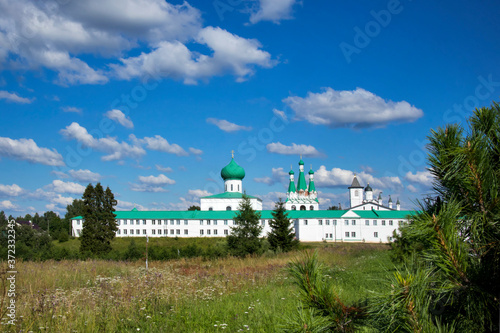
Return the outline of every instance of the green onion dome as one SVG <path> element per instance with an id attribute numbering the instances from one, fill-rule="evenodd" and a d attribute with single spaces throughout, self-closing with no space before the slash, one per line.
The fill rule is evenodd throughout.
<path id="1" fill-rule="evenodd" d="M 221 171 L 221 177 L 225 180 L 241 180 L 245 177 L 245 173 L 244 169 L 240 166 L 232 159 L 230 163 L 224 167 Z"/>
<path id="2" fill-rule="evenodd" d="M 313 175 L 314 173 L 315 172 L 311 169 L 310 168 L 309 175 Z"/>

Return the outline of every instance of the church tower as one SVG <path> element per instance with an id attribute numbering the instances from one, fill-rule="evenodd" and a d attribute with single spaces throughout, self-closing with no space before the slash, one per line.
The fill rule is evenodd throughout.
<path id="1" fill-rule="evenodd" d="M 297 185 L 295 187 L 294 176 L 294 171 L 290 169 L 289 176 L 289 184 L 287 194 L 287 198 L 285 206 L 287 210 L 319 210 L 319 202 L 317 198 L 317 194 L 314 182 L 314 172 L 311 168 L 309 172 L 309 186 L 306 182 L 304 171 L 304 163 L 301 157 L 300 159 L 299 164 L 299 173 Z"/>
<path id="2" fill-rule="evenodd" d="M 355 174 L 352 183 L 350 187 L 348 187 L 349 191 L 349 196 L 350 206 L 351 208 L 362 204 L 363 202 L 363 188 L 360 184 L 356 176 Z"/>

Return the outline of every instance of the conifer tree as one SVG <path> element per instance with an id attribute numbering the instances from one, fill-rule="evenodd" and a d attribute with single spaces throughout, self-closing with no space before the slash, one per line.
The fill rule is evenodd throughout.
<path id="1" fill-rule="evenodd" d="M 84 192 L 83 197 L 84 204 L 83 211 L 83 217 L 84 219 L 81 238 L 80 250 L 82 253 L 87 252 L 98 255 L 108 253 L 111 249 L 111 241 L 115 236 L 118 227 L 115 220 L 116 215 L 114 214 L 116 203 L 114 196 L 109 187 L 104 191 L 100 183 L 97 183 L 95 187 L 89 184 Z"/>
<path id="2" fill-rule="evenodd" d="M 280 250 L 284 252 L 287 252 L 297 247 L 298 241 L 295 237 L 295 233 L 285 208 L 285 203 L 280 198 L 278 202 L 276 202 L 274 211 L 272 213 L 273 219 L 269 221 L 271 231 L 268 235 L 268 240 L 270 244 L 271 249 L 274 251 Z"/>
<path id="3" fill-rule="evenodd" d="M 260 236 L 263 226 L 260 225 L 259 220 L 261 216 L 260 213 L 255 211 L 252 207 L 250 199 L 245 193 L 239 206 L 239 210 L 234 217 L 235 226 L 231 228 L 231 232 L 227 239 L 227 243 L 230 253 L 236 256 L 244 256 L 248 254 L 260 253 L 262 246 Z"/>

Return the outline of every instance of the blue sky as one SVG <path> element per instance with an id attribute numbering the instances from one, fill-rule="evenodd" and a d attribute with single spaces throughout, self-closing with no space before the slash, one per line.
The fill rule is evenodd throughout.
<path id="1" fill-rule="evenodd" d="M 199 202 L 199 196 L 222 192 L 220 171 L 230 160 L 234 149 L 236 162 L 245 168 L 244 190 L 263 199 L 265 208 L 272 209 L 274 200 L 285 196 L 291 164 L 296 173 L 301 153 L 307 170 L 312 166 L 322 209 L 334 204 L 347 205 L 347 188 L 356 172 L 363 186 L 370 182 L 377 196 L 381 190 L 384 200 L 399 198 L 403 208 L 412 209 L 415 200 L 430 193 L 432 180 L 425 166 L 425 140 L 430 130 L 451 122 L 464 122 L 475 107 L 488 106 L 500 95 L 499 43 L 500 23 L 497 19 L 500 5 L 497 1 L 365 1 L 225 0 L 205 1 L 119 0 L 0 1 L 0 209 L 15 216 L 53 210 L 61 214 L 74 198 L 80 198 L 86 184 L 99 181 L 113 190 L 119 202 L 118 209 L 184 209 Z"/>

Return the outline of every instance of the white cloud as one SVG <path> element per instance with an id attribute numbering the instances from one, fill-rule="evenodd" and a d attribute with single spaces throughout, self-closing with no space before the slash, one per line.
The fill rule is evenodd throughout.
<path id="1" fill-rule="evenodd" d="M 3 200 L 5 201 L 0 201 L 0 209 L 5 210 L 13 210 L 17 211 L 19 210 L 19 206 L 15 204 L 14 204 L 9 200 Z"/>
<path id="2" fill-rule="evenodd" d="M 6 101 L 24 104 L 28 104 L 32 103 L 33 99 L 25 98 L 26 97 L 21 97 L 15 93 L 10 93 L 6 91 L 1 91 L 0 89 L 0 100 L 3 99 L 8 100 Z"/>
<path id="3" fill-rule="evenodd" d="M 308 157 L 318 157 L 322 155 L 316 148 L 310 145 L 301 144 L 299 145 L 294 143 L 290 146 L 283 145 L 279 142 L 275 143 L 271 143 L 266 146 L 268 152 L 273 153 L 285 155 L 302 155 Z"/>
<path id="4" fill-rule="evenodd" d="M 71 106 L 64 106 L 66 107 L 61 107 L 61 108 L 63 112 L 72 113 L 76 113 L 81 114 L 83 109 Z"/>
<path id="5" fill-rule="evenodd" d="M 70 177 L 67 174 L 61 171 L 55 170 L 54 170 L 50 172 L 52 173 L 50 174 L 53 174 L 57 177 L 61 179 L 64 179 Z"/>
<path id="6" fill-rule="evenodd" d="M 21 195 L 24 191 L 21 187 L 16 184 L 8 185 L 6 185 L 0 184 L 0 196 L 3 196 L 12 197 Z"/>
<path id="7" fill-rule="evenodd" d="M 190 153 L 194 155 L 202 155 L 203 153 L 203 151 L 202 150 L 191 147 L 190 146 L 189 151 Z"/>
<path id="8" fill-rule="evenodd" d="M 78 194 L 82 195 L 85 190 L 85 187 L 77 183 L 71 182 L 66 182 L 59 180 L 54 180 L 48 187 L 54 191 L 58 193 L 67 193 Z"/>
<path id="9" fill-rule="evenodd" d="M 314 177 L 315 183 L 317 187 L 337 187 L 346 188 L 351 185 L 354 175 L 353 171 L 336 168 L 332 168 L 331 170 L 327 170 L 323 165 L 315 172 Z M 369 183 L 373 189 L 375 187 L 380 188 L 389 188 L 397 190 L 402 188 L 403 186 L 399 177 L 385 177 L 377 178 L 370 174 L 363 171 L 363 172 L 357 174 L 358 180 L 362 186 L 366 186 Z"/>
<path id="10" fill-rule="evenodd" d="M 406 179 L 411 182 L 414 183 L 420 184 L 426 187 L 432 187 L 433 182 L 434 178 L 431 173 L 427 170 L 425 171 L 418 171 L 414 174 L 410 171 L 405 175 L 405 179 Z"/>
<path id="11" fill-rule="evenodd" d="M 205 27 L 194 37 L 197 42 L 207 46 L 211 51 L 211 56 L 190 51 L 187 46 L 178 41 L 162 41 L 157 43 L 152 51 L 135 57 L 121 58 L 121 65 L 112 64 L 110 66 L 119 78 L 128 80 L 132 78 L 145 76 L 145 74 L 182 80 L 187 84 L 194 84 L 200 79 L 205 79 L 215 76 L 227 74 L 235 75 L 238 81 L 244 81 L 254 73 L 254 66 L 269 68 L 273 66 L 275 62 L 271 60 L 270 53 L 260 50 L 261 44 L 256 40 L 243 38 L 233 34 L 221 28 Z"/>
<path id="12" fill-rule="evenodd" d="M 101 179 L 101 175 L 99 173 L 95 173 L 87 169 L 84 170 L 82 169 L 78 170 L 72 170 L 68 171 L 69 175 L 74 179 L 80 182 L 91 182 L 89 183 L 97 182 Z"/>
<path id="13" fill-rule="evenodd" d="M 414 193 L 417 193 L 418 191 L 416 187 L 410 184 L 408 186 L 407 184 L 407 188 L 410 192 Z"/>
<path id="14" fill-rule="evenodd" d="M 165 172 L 171 172 L 174 170 L 170 167 L 163 167 L 160 165 L 156 164 L 155 166 L 158 171 Z"/>
<path id="15" fill-rule="evenodd" d="M 272 177 L 254 178 L 254 181 L 258 183 L 262 183 L 266 184 L 270 186 L 275 184 L 278 183 L 283 183 L 283 184 L 287 183 L 289 178 L 289 174 L 288 173 L 284 171 L 282 167 L 278 168 L 272 168 Z"/>
<path id="16" fill-rule="evenodd" d="M 279 24 L 281 20 L 292 19 L 292 8 L 294 4 L 298 3 L 298 0 L 259 0 L 259 6 L 257 10 L 252 11 L 250 18 L 250 22 L 254 24 L 260 21 L 271 21 L 277 24 Z"/>
<path id="17" fill-rule="evenodd" d="M 125 115 L 122 111 L 115 109 L 105 112 L 105 116 L 112 120 L 113 120 L 125 127 L 131 129 L 135 126 L 134 125 L 130 118 Z"/>
<path id="18" fill-rule="evenodd" d="M 198 198 L 206 196 L 209 196 L 213 194 L 209 192 L 208 191 L 199 189 L 194 189 L 196 190 L 188 190 L 188 196 L 190 196 L 192 198 Z"/>
<path id="19" fill-rule="evenodd" d="M 273 210 L 275 207 L 275 203 L 281 198 L 284 202 L 286 199 L 286 193 L 280 192 L 270 192 L 264 195 L 258 195 L 258 196 L 262 201 L 264 210 Z"/>
<path id="20" fill-rule="evenodd" d="M 108 155 L 102 157 L 102 161 L 109 161 L 120 160 L 124 158 L 138 158 L 146 154 L 146 151 L 140 146 L 135 144 L 131 145 L 125 142 L 118 142 L 116 138 L 108 137 L 96 139 L 92 135 L 88 133 L 87 129 L 81 126 L 78 123 L 74 122 L 59 132 L 68 139 L 72 139 L 76 140 L 85 146 L 93 149 L 97 151 L 102 151 L 108 154 Z"/>
<path id="21" fill-rule="evenodd" d="M 281 111 L 277 109 L 273 109 L 273 114 L 281 118 L 286 121 L 288 121 L 288 118 L 284 111 Z"/>
<path id="22" fill-rule="evenodd" d="M 147 149 L 168 153 L 174 154 L 178 156 L 187 156 L 188 154 L 183 148 L 176 144 L 171 144 L 164 138 L 159 135 L 155 135 L 154 137 L 145 137 L 142 139 L 138 139 L 131 135 L 132 140 L 145 145 Z"/>
<path id="23" fill-rule="evenodd" d="M 147 208 L 139 204 L 137 204 L 121 200 L 117 200 L 117 204 L 116 209 L 119 210 L 131 210 L 134 208 L 138 209 L 139 211 L 143 211 L 148 210 Z"/>
<path id="24" fill-rule="evenodd" d="M 74 200 L 74 198 L 70 197 L 63 197 L 63 196 L 59 194 L 51 200 L 53 201 L 51 202 L 55 203 L 63 208 L 66 208 L 66 206 L 72 204 Z"/>
<path id="25" fill-rule="evenodd" d="M 331 88 L 327 88 L 321 93 L 315 93 L 309 92 L 305 98 L 295 96 L 291 96 L 283 100 L 289 107 L 293 109 L 297 120 L 304 120 L 316 125 L 324 125 L 332 127 L 350 127 L 354 128 L 375 127 L 382 127 L 392 122 L 412 122 L 423 116 L 423 111 L 411 105 L 405 101 L 397 102 L 387 101 L 366 90 L 359 88 L 353 91 L 337 91 Z"/>
<path id="26" fill-rule="evenodd" d="M 175 180 L 173 180 L 162 174 L 156 176 L 138 176 L 139 184 L 135 183 L 130 183 L 130 188 L 132 191 L 143 192 L 166 192 L 165 185 L 171 185 L 175 184 Z"/>
<path id="27" fill-rule="evenodd" d="M 0 137 L 0 156 L 20 160 L 24 160 L 33 163 L 38 163 L 53 166 L 64 166 L 63 157 L 54 149 L 43 148 L 39 147 L 32 139 L 12 139 L 5 137 Z"/>
<path id="28" fill-rule="evenodd" d="M 206 119 L 207 123 L 212 124 L 216 126 L 220 129 L 226 132 L 233 132 L 242 130 L 249 131 L 253 128 L 249 127 L 248 127 L 235 124 L 230 122 L 226 120 L 213 118 L 208 118 Z"/>

